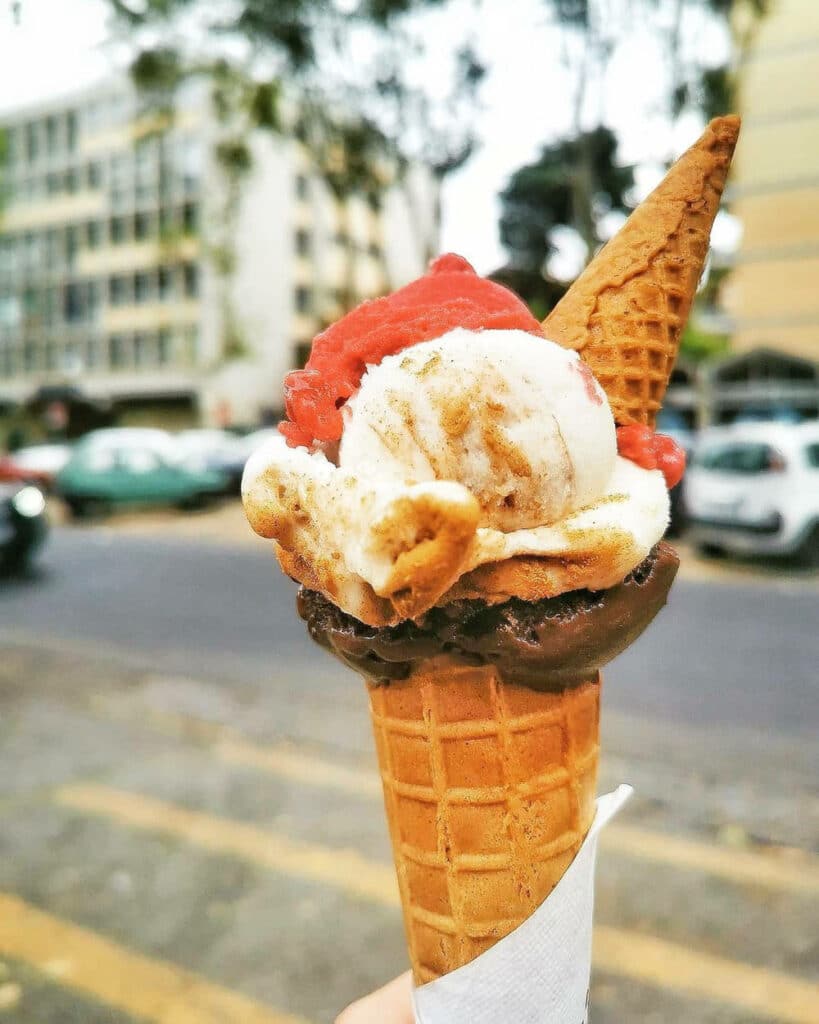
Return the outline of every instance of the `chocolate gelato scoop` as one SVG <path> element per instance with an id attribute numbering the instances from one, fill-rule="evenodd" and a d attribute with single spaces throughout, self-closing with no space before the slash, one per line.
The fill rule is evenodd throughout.
<path id="1" fill-rule="evenodd" d="M 491 606 L 480 600 L 463 600 L 432 609 L 416 621 L 408 620 L 392 627 L 372 627 L 340 610 L 320 593 L 301 587 L 297 607 L 313 639 L 376 684 L 407 678 L 418 661 L 441 655 L 470 664 L 495 664 L 504 681 L 537 689 L 556 691 L 587 681 L 642 633 L 665 603 L 680 561 L 671 546 L 662 542 L 618 585 L 603 591 L 578 590 L 531 603 L 516 598 Z"/>

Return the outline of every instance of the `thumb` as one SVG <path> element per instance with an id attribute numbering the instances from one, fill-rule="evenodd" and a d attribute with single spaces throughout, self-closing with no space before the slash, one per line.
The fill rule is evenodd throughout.
<path id="1" fill-rule="evenodd" d="M 355 1002 L 337 1017 L 335 1024 L 414 1024 L 414 1013 L 412 1008 L 411 993 L 412 984 L 410 972 L 407 972 L 375 992 Z"/>

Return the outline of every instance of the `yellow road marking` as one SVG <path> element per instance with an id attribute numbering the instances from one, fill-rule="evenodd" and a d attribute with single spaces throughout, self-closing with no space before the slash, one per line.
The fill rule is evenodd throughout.
<path id="1" fill-rule="evenodd" d="M 738 885 L 749 885 L 807 893 L 819 893 L 819 858 L 798 849 L 781 850 L 776 854 L 729 848 L 615 823 L 608 826 L 601 836 L 601 847 L 626 856 L 712 875 Z M 302 752 L 288 745 L 264 746 L 247 741 L 239 735 L 207 723 L 207 729 L 219 736 L 212 749 L 216 756 L 227 763 L 247 766 L 296 783 L 338 790 L 359 798 L 380 800 L 383 795 L 380 780 L 376 772 L 339 764 Z M 183 736 L 190 731 L 196 720 L 166 712 L 153 712 L 149 718 L 154 726 L 176 736 Z"/>
<path id="2" fill-rule="evenodd" d="M 717 876 L 737 884 L 745 884 L 812 893 L 819 892 L 819 865 L 816 858 L 800 851 L 792 851 L 792 859 L 707 844 L 624 825 L 611 825 L 600 835 L 603 848 L 634 857 L 649 860 L 678 868 L 693 870 Z"/>
<path id="3" fill-rule="evenodd" d="M 273 832 L 184 809 L 152 798 L 95 784 L 65 786 L 56 795 L 62 805 L 104 817 L 124 825 L 170 835 L 216 852 L 234 855 L 275 871 L 335 887 L 347 893 L 383 906 L 398 907 L 399 899 L 393 868 L 367 859 L 357 853 L 289 840 Z M 595 965 L 602 970 L 650 985 L 737 1006 L 780 1024 L 815 1024 L 819 987 L 801 979 L 689 949 L 681 945 L 634 932 L 608 927 L 595 928 Z"/>
<path id="4" fill-rule="evenodd" d="M 157 1024 L 309 1024 L 304 1019 L 274 1011 L 253 1000 L 223 988 L 180 968 L 133 952 L 92 932 L 39 910 L 12 895 L 0 893 L 0 954 L 19 959 L 41 970 L 50 962 L 60 962 L 68 965 L 60 975 L 61 982 L 117 1009 Z"/>
<path id="5" fill-rule="evenodd" d="M 783 856 L 728 848 L 616 823 L 608 826 L 601 836 L 601 847 L 631 857 L 717 876 L 735 884 L 744 884 L 809 893 L 819 893 L 819 859 L 800 850 L 790 850 Z M 264 747 L 233 737 L 218 742 L 215 748 L 216 755 L 228 762 L 252 767 L 298 783 L 336 789 L 360 797 L 382 799 L 381 779 L 375 773 L 336 764 L 284 747 Z"/>
<path id="6" fill-rule="evenodd" d="M 300 783 L 335 789 L 357 796 L 382 798 L 382 789 L 379 777 L 374 773 L 332 763 L 297 751 L 289 747 L 263 747 L 234 738 L 226 738 L 217 743 L 215 751 L 220 758 L 228 762 L 252 767 Z"/>
<path id="7" fill-rule="evenodd" d="M 633 932 L 597 925 L 594 934 L 593 960 L 597 969 L 641 982 L 650 986 L 673 990 L 689 996 L 711 999 L 737 1007 L 763 1018 L 783 1024 L 816 1024 L 819 1005 L 819 985 L 762 968 L 695 951 L 667 941 Z"/>
<path id="8" fill-rule="evenodd" d="M 336 887 L 356 897 L 378 904 L 399 905 L 398 889 L 394 871 L 391 866 L 374 862 L 351 850 L 332 849 L 321 845 L 290 839 L 283 835 L 239 822 L 189 810 L 157 799 L 96 784 L 81 784 L 63 787 L 54 795 L 58 803 L 86 813 L 104 816 L 121 824 L 177 837 L 217 853 L 233 855 L 274 871 Z"/>

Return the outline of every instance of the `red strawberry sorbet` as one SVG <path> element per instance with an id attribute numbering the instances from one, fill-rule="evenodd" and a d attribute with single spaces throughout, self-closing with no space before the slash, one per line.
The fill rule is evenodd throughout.
<path id="1" fill-rule="evenodd" d="M 427 274 L 392 294 L 360 305 L 316 337 L 305 369 L 290 372 L 284 381 L 287 418 L 279 427 L 290 446 L 312 446 L 317 442 L 335 442 L 342 436 L 342 405 L 355 393 L 368 366 L 379 364 L 383 358 L 419 343 L 437 338 L 458 327 L 473 331 L 517 329 L 542 336 L 542 327 L 521 300 L 507 288 L 478 276 L 470 264 L 460 256 L 448 253 L 433 261 Z"/>
<path id="2" fill-rule="evenodd" d="M 640 467 L 650 470 L 658 469 L 663 473 L 668 489 L 673 488 L 681 479 L 684 473 L 686 462 L 686 453 L 670 436 L 656 433 L 646 426 L 637 423 L 618 427 L 616 431 L 618 451 L 621 457 L 631 460 Z"/>

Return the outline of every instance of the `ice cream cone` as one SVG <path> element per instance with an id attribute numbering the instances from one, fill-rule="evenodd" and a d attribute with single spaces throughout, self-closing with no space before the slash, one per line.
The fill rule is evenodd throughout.
<path id="1" fill-rule="evenodd" d="M 637 423 L 653 426 L 671 374 L 681 338 L 708 251 L 710 231 L 716 215 L 739 132 L 740 119 L 734 115 L 714 119 L 699 140 L 673 165 L 661 183 L 636 209 L 622 228 L 601 250 L 542 324 L 547 338 L 578 351 L 607 394 L 617 425 Z"/>
<path id="2" fill-rule="evenodd" d="M 466 964 L 516 928 L 546 899 L 574 858 L 593 820 L 599 741 L 599 677 L 555 693 L 504 683 L 493 666 L 467 667 L 444 656 L 426 660 L 405 681 L 369 686 L 371 712 L 412 966 L 417 984 L 426 982 Z"/>

